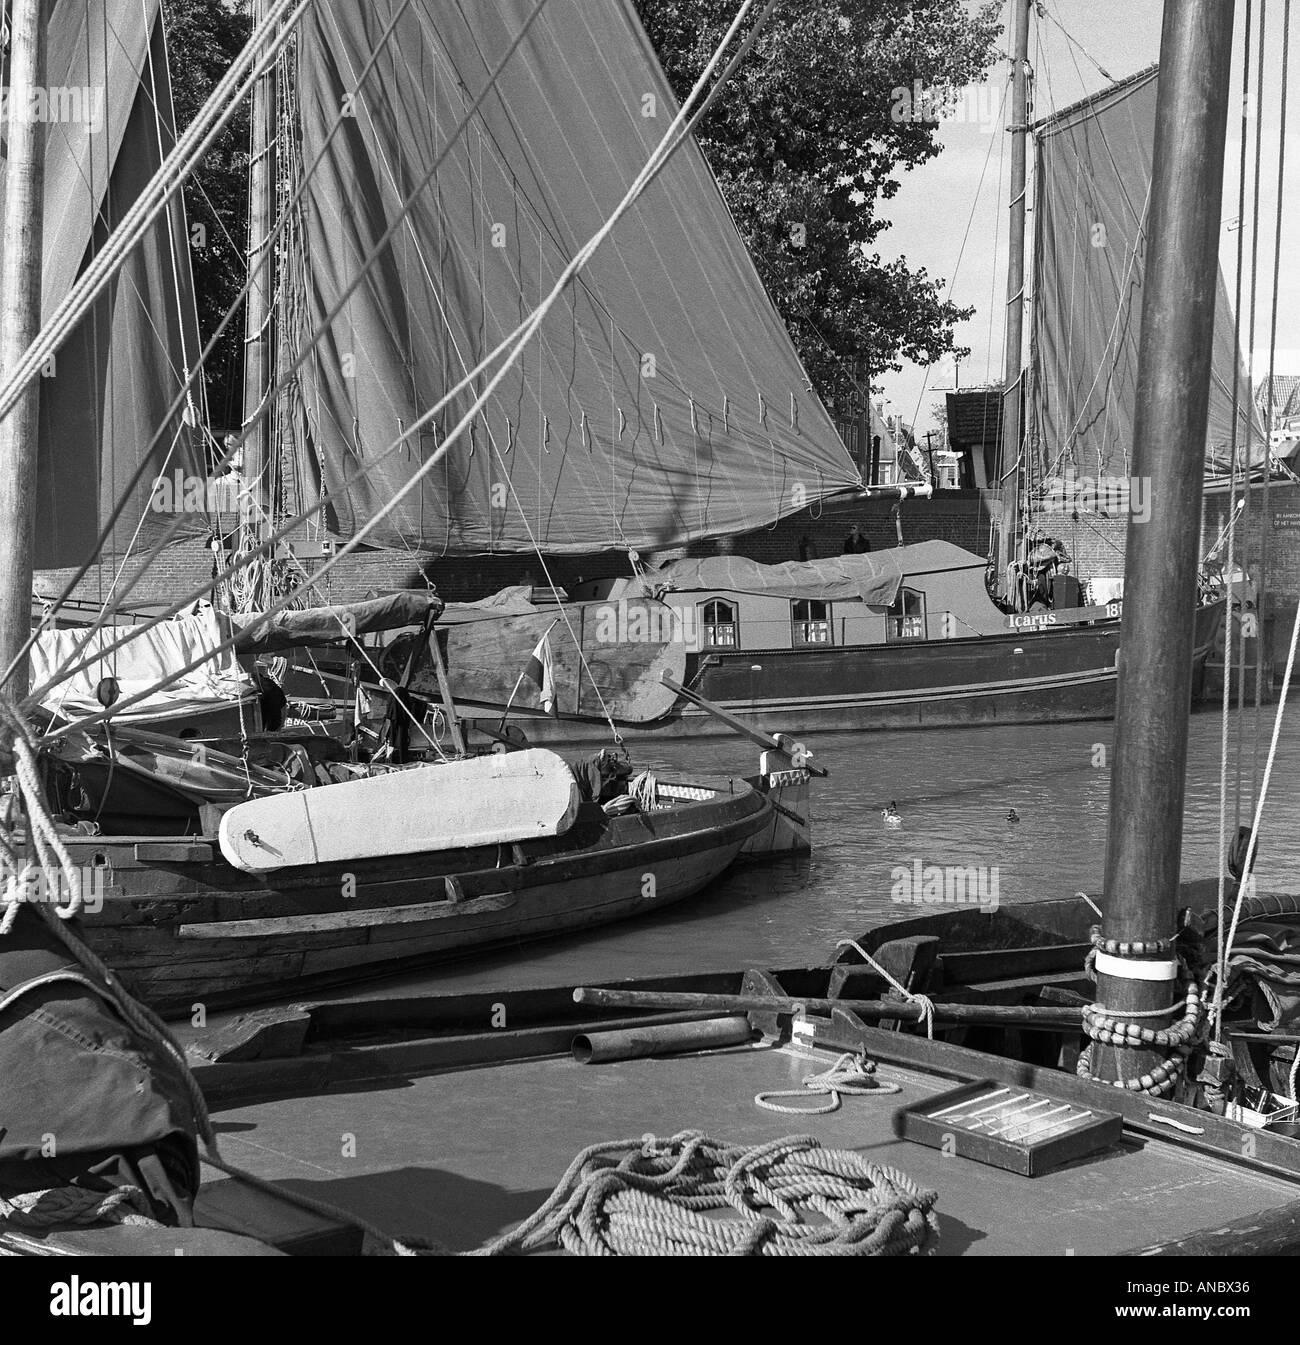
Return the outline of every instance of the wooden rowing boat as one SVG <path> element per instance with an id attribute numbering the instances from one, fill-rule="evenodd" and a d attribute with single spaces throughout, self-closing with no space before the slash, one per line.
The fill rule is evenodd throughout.
<path id="1" fill-rule="evenodd" d="M 806 774 L 802 779 L 773 787 L 771 779 L 658 779 L 655 807 L 612 816 L 586 801 L 564 834 L 519 842 L 288 867 L 260 875 L 244 872 L 223 859 L 215 837 L 69 836 L 65 843 L 91 894 L 83 919 L 86 940 L 137 995 L 164 1014 L 189 1014 L 194 1003 L 215 1006 L 295 994 L 348 980 L 400 971 L 460 953 L 550 936 L 651 912 L 703 890 L 741 855 L 792 844 L 790 822 L 774 816 L 774 803 L 803 822 L 806 845 Z"/>

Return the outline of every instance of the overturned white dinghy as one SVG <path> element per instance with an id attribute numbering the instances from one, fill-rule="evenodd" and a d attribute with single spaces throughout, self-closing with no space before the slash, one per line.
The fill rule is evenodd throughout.
<path id="1" fill-rule="evenodd" d="M 223 815 L 218 842 L 227 861 L 245 872 L 265 872 L 293 866 L 324 864 L 551 837 L 567 832 L 576 817 L 581 797 L 574 776 L 562 758 L 542 748 L 419 767 L 240 803 Z"/>

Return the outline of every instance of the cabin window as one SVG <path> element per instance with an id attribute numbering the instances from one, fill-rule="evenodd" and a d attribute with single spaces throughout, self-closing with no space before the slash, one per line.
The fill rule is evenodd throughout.
<path id="1" fill-rule="evenodd" d="M 707 649 L 734 649 L 738 647 L 738 633 L 737 610 L 733 604 L 718 599 L 702 604 L 703 647 Z"/>
<path id="2" fill-rule="evenodd" d="M 824 645 L 832 643 L 832 634 L 830 604 L 824 601 L 810 600 L 792 601 L 792 636 L 794 645 Z"/>
<path id="3" fill-rule="evenodd" d="M 925 638 L 925 601 L 923 593 L 901 586 L 895 601 L 887 610 L 886 623 L 886 637 L 890 642 Z"/>

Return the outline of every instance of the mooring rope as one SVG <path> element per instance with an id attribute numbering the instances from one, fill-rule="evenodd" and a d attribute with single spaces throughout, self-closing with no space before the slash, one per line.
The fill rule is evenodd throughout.
<path id="1" fill-rule="evenodd" d="M 933 1040 L 934 1022 L 934 1004 L 928 996 L 913 993 L 905 987 L 883 966 L 862 948 L 859 943 L 850 938 L 837 940 L 836 949 L 848 947 L 853 949 L 869 964 L 884 977 L 891 987 L 903 996 L 906 1001 L 915 1005 L 920 1009 L 921 1017 L 920 1021 L 925 1025 L 927 1037 Z"/>
<path id="2" fill-rule="evenodd" d="M 898 1255 L 930 1252 L 937 1240 L 936 1193 L 922 1190 L 900 1171 L 874 1164 L 855 1152 L 823 1149 L 811 1136 L 792 1136 L 748 1148 L 717 1142 L 699 1132 L 683 1131 L 660 1143 L 652 1136 L 593 1145 L 579 1153 L 547 1201 L 528 1220 L 472 1255 L 502 1255 L 557 1245 L 574 1255 Z M 707 1218 L 709 1210 L 727 1211 L 737 1217 Z"/>

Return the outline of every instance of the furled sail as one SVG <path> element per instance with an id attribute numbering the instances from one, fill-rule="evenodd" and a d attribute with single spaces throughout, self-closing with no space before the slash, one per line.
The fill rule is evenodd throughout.
<path id="1" fill-rule="evenodd" d="M 322 0 L 303 17 L 297 39 L 298 169 L 306 175 L 297 255 L 287 262 L 284 340 L 300 351 L 440 154 L 447 158 L 356 293 L 305 362 L 291 421 L 304 503 L 327 493 L 326 527 L 344 537 L 376 516 L 471 404 L 466 395 L 401 451 L 384 459 L 384 450 L 538 305 L 570 258 L 606 220 L 671 123 L 677 106 L 629 0 L 551 0 L 506 66 L 495 88 L 458 136 L 457 127 L 534 6 L 522 0 L 473 5 Z M 861 482 L 756 273 L 703 156 L 693 141 L 685 144 L 565 295 L 472 429 L 366 540 L 375 544 L 456 553 L 651 548 L 750 529 Z M 341 109 L 352 113 L 329 139 Z"/>
<path id="2" fill-rule="evenodd" d="M 1137 369 L 1154 139 L 1158 71 L 1152 67 L 1037 126 L 1038 160 L 1030 435 L 1043 476 L 1129 477 L 1137 394 Z M 1238 459 L 1245 453 L 1247 425 L 1253 416 L 1251 460 L 1262 461 L 1266 441 L 1238 355 L 1232 307 L 1221 275 L 1216 313 L 1206 452 L 1208 466 L 1227 460 L 1232 437 L 1234 379 L 1237 387 Z"/>
<path id="3" fill-rule="evenodd" d="M 199 352 L 185 218 L 179 197 L 135 250 L 113 285 L 71 334 L 41 385 L 40 455 L 38 472 L 35 565 L 43 569 L 69 566 L 90 559 L 96 538 L 159 428 L 167 422 L 149 466 L 110 538 L 109 553 L 147 546 L 159 537 L 173 516 L 150 505 L 156 475 L 195 472 L 194 436 L 183 415 L 166 416 Z M 47 120 L 42 305 L 48 318 L 152 176 L 175 137 L 160 0 L 52 0 L 48 33 L 48 84 L 32 113 Z M 181 536 L 204 530 L 203 514 L 183 516 Z"/>

